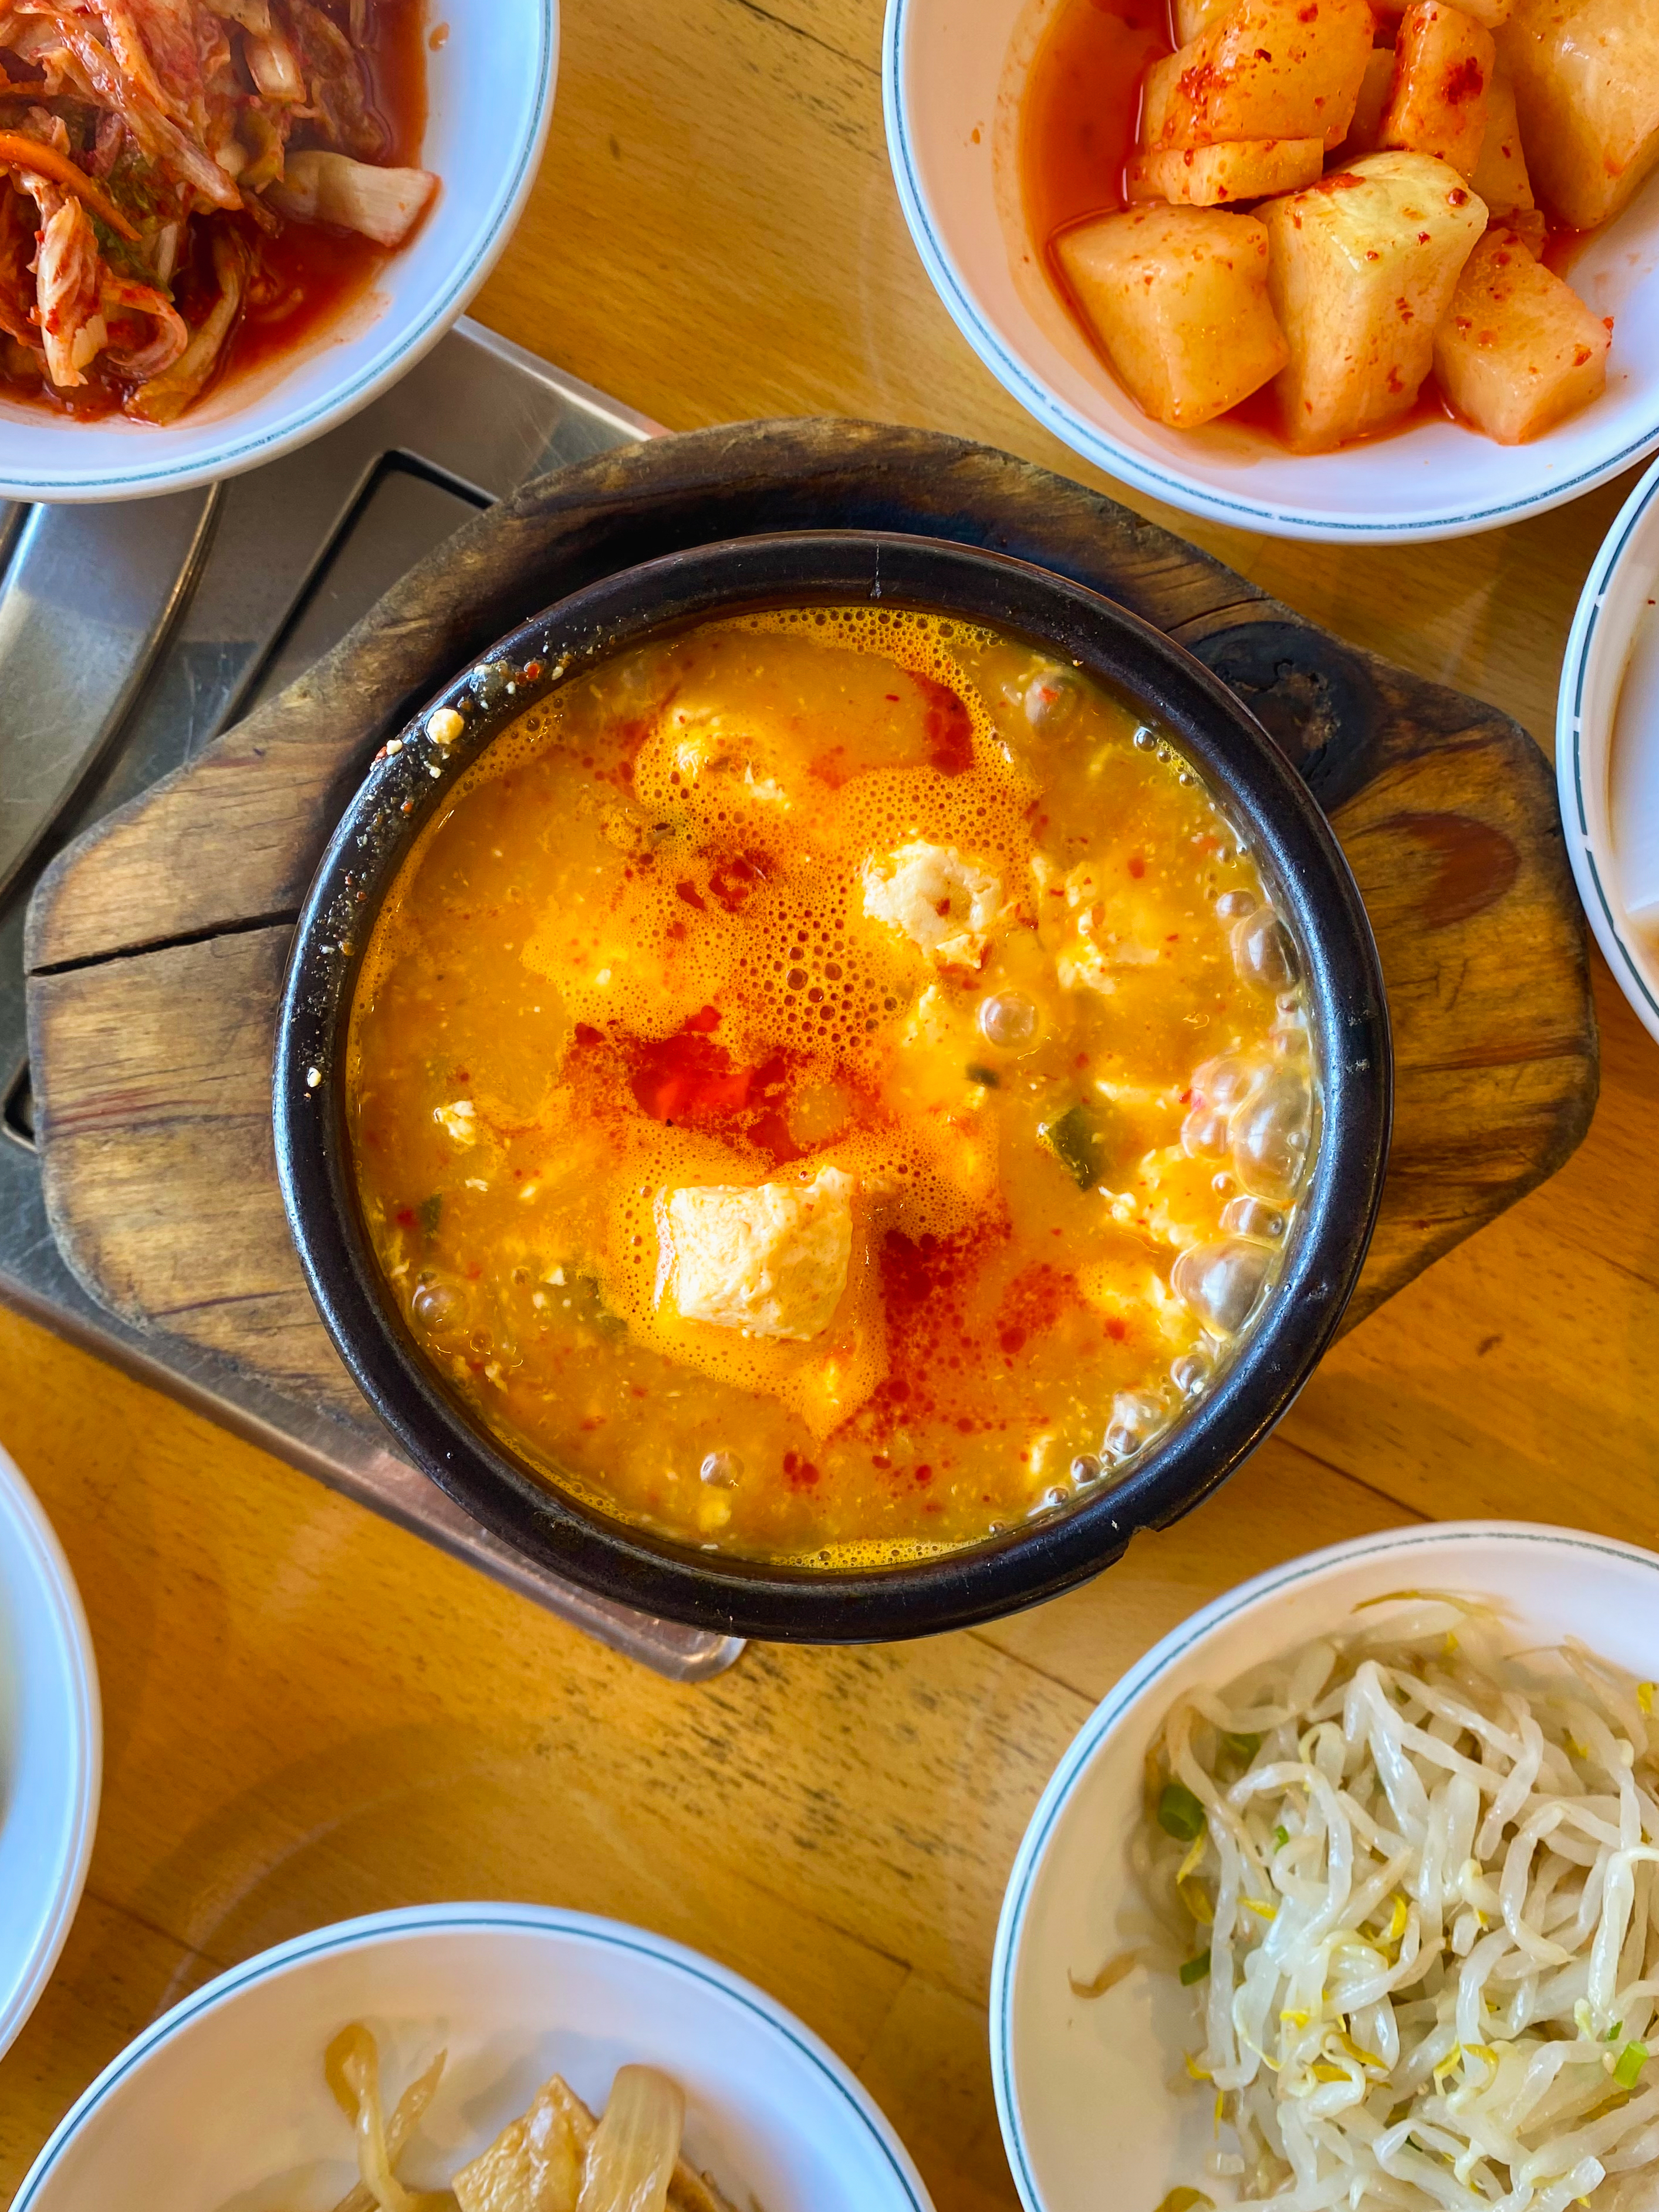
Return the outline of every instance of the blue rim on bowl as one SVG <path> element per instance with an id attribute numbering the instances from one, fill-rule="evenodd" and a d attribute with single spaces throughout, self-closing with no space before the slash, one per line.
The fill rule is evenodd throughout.
<path id="1" fill-rule="evenodd" d="M 586 1943 L 645 1957 L 744 2009 L 811 2066 L 846 2109 L 848 2123 L 869 2136 L 902 2201 L 915 2212 L 933 2212 L 926 2188 L 896 2135 L 861 2083 L 834 2052 L 781 2005 L 748 1981 L 684 1946 L 642 1929 L 597 1916 L 547 1906 L 479 1902 L 433 1905 L 387 1911 L 333 1924 L 278 1945 L 224 1972 L 162 2014 L 112 2062 L 76 2101 L 46 2144 L 14 2198 L 10 2212 L 29 2212 L 85 2125 L 124 2082 L 156 2051 L 193 2022 L 227 2004 L 246 1989 L 325 1954 L 391 1942 L 407 1936 L 509 1930 L 567 1936 Z"/>
<path id="2" fill-rule="evenodd" d="M 1659 442 L 1659 421 L 1607 457 L 1560 481 L 1510 500 L 1469 507 L 1415 521 L 1348 516 L 1320 508 L 1226 495 L 1169 472 L 1091 424 L 1000 340 L 945 240 L 922 182 L 904 92 L 905 46 L 919 0 L 887 0 L 882 68 L 884 117 L 890 163 L 906 222 L 927 275 L 958 330 L 987 368 L 1024 407 L 1063 442 L 1115 479 L 1195 515 L 1230 526 L 1263 528 L 1275 535 L 1331 543 L 1418 543 L 1473 534 L 1545 512 L 1584 495 L 1651 453 Z"/>
<path id="3" fill-rule="evenodd" d="M 1597 645 L 1604 645 L 1603 618 L 1610 588 L 1635 537 L 1659 495 L 1659 463 L 1638 483 L 1620 512 L 1599 552 L 1583 590 L 1565 652 L 1558 699 L 1556 758 L 1559 804 L 1569 855 L 1582 901 L 1596 939 L 1628 1001 L 1650 1032 L 1659 1042 L 1659 998 L 1626 937 L 1598 864 L 1587 803 L 1583 757 L 1585 696 Z"/>
<path id="4" fill-rule="evenodd" d="M 550 125 L 559 49 L 559 0 L 536 0 L 536 53 L 527 80 L 532 88 L 526 130 L 495 196 L 472 224 L 475 243 L 408 330 L 385 341 L 349 380 L 320 402 L 289 412 L 263 431 L 237 434 L 232 426 L 208 448 L 169 464 L 145 458 L 155 450 L 153 434 L 135 441 L 133 465 L 90 474 L 69 467 L 0 477 L 0 499 L 82 502 L 187 490 L 270 462 L 326 433 L 374 401 L 418 363 L 450 329 L 499 259 L 534 187 Z"/>
<path id="5" fill-rule="evenodd" d="M 1021 1946 L 1039 1876 L 1059 1822 L 1104 1741 L 1142 1698 L 1199 1643 L 1266 1598 L 1285 1595 L 1333 1569 L 1462 1543 L 1580 1552 L 1659 1575 L 1659 1557 L 1634 1545 L 1574 1529 L 1517 1522 L 1437 1522 L 1368 1534 L 1310 1553 L 1262 1573 L 1218 1596 L 1180 1623 L 1127 1671 L 1079 1729 L 1044 1789 L 1020 1844 L 1006 1889 L 994 1949 L 989 2010 L 989 2038 L 994 2091 L 1005 2148 L 1025 2212 L 1052 2212 L 1038 2185 L 1015 2077 L 1013 2014 Z"/>
<path id="6" fill-rule="evenodd" d="M 7 1650 L 17 1621 L 0 1618 L 0 1681 L 9 1676 L 21 1712 L 22 1728 L 15 1735 L 0 1711 L 0 1856 L 10 1823 L 27 1820 L 34 1825 L 33 1858 L 44 1848 L 51 1875 L 33 1896 L 9 1880 L 3 1905 L 8 1939 L 18 1936 L 18 1955 L 9 1972 L 0 1958 L 0 2054 L 8 2049 L 38 2003 L 64 1948 L 84 1887 L 95 1833 L 101 1784 L 101 1711 L 95 1663 L 88 1626 L 67 1558 L 38 1499 L 3 1450 L 0 1450 L 0 1603 L 13 1572 L 27 1583 L 35 1632 L 24 1650 Z"/>

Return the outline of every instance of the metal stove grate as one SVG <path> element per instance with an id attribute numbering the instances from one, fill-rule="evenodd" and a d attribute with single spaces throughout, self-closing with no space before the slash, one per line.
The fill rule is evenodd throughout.
<path id="1" fill-rule="evenodd" d="M 52 854 L 94 821 L 196 754 L 218 733 L 326 652 L 399 576 L 475 513 L 543 471 L 653 433 L 658 427 L 474 324 L 466 321 L 377 404 L 302 452 L 209 489 L 104 507 L 0 507 L 0 1297 L 460 1557 L 606 1643 L 674 1679 L 702 1680 L 732 1662 L 740 1642 L 641 1616 L 563 1584 L 496 1540 L 392 1450 L 366 1409 L 362 1429 L 321 1413 L 179 1340 L 137 1332 L 94 1303 L 66 1268 L 51 1234 L 42 1194 L 26 1046 L 23 933 L 27 896 Z"/>

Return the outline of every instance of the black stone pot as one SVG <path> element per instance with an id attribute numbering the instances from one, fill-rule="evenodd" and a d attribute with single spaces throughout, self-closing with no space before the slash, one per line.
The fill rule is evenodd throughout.
<path id="1" fill-rule="evenodd" d="M 345 1364 L 410 1457 L 492 1533 L 588 1589 L 651 1613 L 744 1637 L 826 1642 L 883 1640 L 958 1627 L 1030 1605 L 1088 1579 L 1121 1554 L 1136 1528 L 1166 1527 L 1217 1487 L 1260 1443 L 1292 1401 L 1335 1332 L 1370 1242 L 1386 1164 L 1393 1088 L 1388 1018 L 1377 952 L 1354 880 L 1322 811 L 1261 726 L 1201 663 L 1149 625 L 1084 587 L 1026 563 L 946 541 L 882 533 L 828 532 L 740 539 L 674 553 L 586 586 L 524 625 L 454 681 L 377 759 L 331 840 L 301 913 L 284 993 L 273 1085 L 276 1152 L 287 1213 L 313 1294 Z M 875 599 L 948 611 L 1012 632 L 1083 668 L 1160 720 L 1221 798 L 1303 950 L 1322 1089 L 1322 1139 L 1275 1293 L 1218 1384 L 1116 1483 L 1000 1535 L 945 1555 L 880 1570 L 817 1572 L 728 1557 L 646 1533 L 561 1494 L 489 1437 L 418 1350 L 379 1273 L 360 1216 L 347 1150 L 343 1053 L 356 973 L 376 913 L 415 837 L 465 765 L 551 685 L 556 667 L 576 672 L 665 627 L 751 605 Z M 442 705 L 465 716 L 465 736 L 442 750 L 426 735 L 427 715 Z"/>

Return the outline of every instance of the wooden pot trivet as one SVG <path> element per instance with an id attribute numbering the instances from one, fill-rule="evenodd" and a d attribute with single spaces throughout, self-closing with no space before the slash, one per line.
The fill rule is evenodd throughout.
<path id="1" fill-rule="evenodd" d="M 331 825 L 379 744 L 459 667 L 545 605 L 617 568 L 689 545 L 764 532 L 842 526 L 904 530 L 988 546 L 1057 570 L 1118 601 L 1189 647 L 1238 690 L 1301 769 L 1334 822 L 1370 909 L 1388 984 L 1397 1060 L 1395 1142 L 1380 1224 L 1348 1320 L 1355 1321 L 1559 1167 L 1584 1134 L 1597 1091 L 1597 1053 L 1583 927 L 1559 832 L 1553 775 L 1531 738 L 1504 714 L 1335 640 L 1199 550 L 1098 494 L 1001 453 L 933 434 L 833 420 L 735 425 L 616 449 L 544 478 L 465 526 L 412 572 L 310 673 L 62 854 L 35 892 L 27 946 L 32 1065 L 47 1206 L 66 1260 L 92 1294 L 134 1325 L 183 1337 L 297 1395 L 372 1425 L 312 1308 L 288 1235 L 276 1182 L 268 1097 L 274 1020 L 291 927 Z"/>

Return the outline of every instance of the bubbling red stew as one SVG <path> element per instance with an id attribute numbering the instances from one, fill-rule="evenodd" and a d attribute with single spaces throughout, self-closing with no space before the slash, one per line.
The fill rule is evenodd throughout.
<path id="1" fill-rule="evenodd" d="M 418 840 L 375 924 L 353 1007 L 346 1096 L 356 1188 L 388 1293 L 418 1344 L 486 1430 L 558 1486 L 631 1522 L 701 1546 L 825 1566 L 890 1562 L 975 1541 L 1112 1483 L 1209 1390 L 1269 1300 L 1318 1136 L 1318 1085 L 1297 950 L 1247 848 L 1177 744 L 1127 702 L 1015 638 L 929 614 L 820 606 L 704 623 L 567 679 L 471 763 Z M 422 741 L 440 751 L 461 723 L 444 709 Z"/>
<path id="2" fill-rule="evenodd" d="M 86 418 L 120 412 L 138 422 L 173 422 L 222 377 L 293 348 L 356 298 L 418 223 L 438 185 L 416 163 L 425 119 L 423 0 L 0 0 L 0 392 Z"/>

